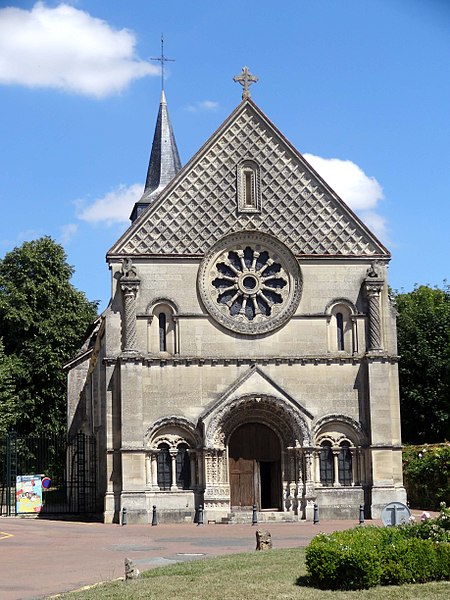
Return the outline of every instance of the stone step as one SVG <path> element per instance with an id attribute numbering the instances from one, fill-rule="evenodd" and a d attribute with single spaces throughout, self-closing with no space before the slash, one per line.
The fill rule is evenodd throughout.
<path id="1" fill-rule="evenodd" d="M 292 512 L 270 511 L 259 511 L 257 514 L 257 523 L 282 522 L 297 522 L 300 518 Z M 227 516 L 222 518 L 220 522 L 224 524 L 252 524 L 253 512 L 251 511 L 235 511 L 227 514 Z"/>

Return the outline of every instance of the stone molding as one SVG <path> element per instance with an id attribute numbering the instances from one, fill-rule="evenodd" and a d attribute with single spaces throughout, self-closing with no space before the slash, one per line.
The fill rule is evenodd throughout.
<path id="1" fill-rule="evenodd" d="M 298 364 L 302 366 L 315 365 L 323 365 L 348 364 L 357 365 L 366 361 L 370 363 L 379 362 L 397 364 L 401 358 L 397 355 L 390 355 L 386 353 L 369 354 L 365 353 L 354 355 L 344 355 L 336 353 L 335 354 L 315 356 L 293 356 L 287 357 L 283 356 L 240 358 L 233 356 L 228 357 L 196 356 L 176 356 L 164 357 L 138 354 L 132 355 L 122 354 L 118 356 L 106 357 L 102 359 L 104 364 L 113 365 L 119 362 L 132 362 L 142 364 L 149 367 L 172 366 L 214 366 L 221 365 L 225 366 L 234 365 L 240 366 L 267 365 L 291 365 Z"/>

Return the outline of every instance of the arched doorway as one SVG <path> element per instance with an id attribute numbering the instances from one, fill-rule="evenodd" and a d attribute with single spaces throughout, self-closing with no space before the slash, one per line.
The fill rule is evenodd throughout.
<path id="1" fill-rule="evenodd" d="M 281 454 L 280 441 L 274 431 L 267 426 L 259 423 L 247 423 L 237 428 L 230 437 L 229 444 L 230 488 L 231 504 L 232 508 L 250 508 L 255 503 L 259 510 L 279 510 L 281 506 Z"/>

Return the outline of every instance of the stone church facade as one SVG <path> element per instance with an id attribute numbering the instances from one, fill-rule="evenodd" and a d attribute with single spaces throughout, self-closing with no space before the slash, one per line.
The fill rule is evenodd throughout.
<path id="1" fill-rule="evenodd" d="M 388 294 L 387 275 L 389 252 L 285 138 L 249 96 L 246 85 L 241 103 L 190 161 L 181 168 L 163 91 L 155 132 L 145 190 L 133 209 L 131 226 L 107 253 L 112 283 L 112 298 L 81 353 L 68 364 L 68 422 L 70 435 L 80 431 L 96 435 L 98 451 L 98 491 L 106 522 L 117 522 L 124 506 L 130 522 L 150 522 L 154 505 L 161 520 L 190 521 L 201 504 L 207 521 L 227 519 L 256 505 L 261 517 L 277 512 L 285 519 L 310 519 L 316 502 L 322 518 L 357 517 L 362 503 L 368 516 L 378 517 L 386 502 L 407 500 L 403 486 L 395 318 Z"/>

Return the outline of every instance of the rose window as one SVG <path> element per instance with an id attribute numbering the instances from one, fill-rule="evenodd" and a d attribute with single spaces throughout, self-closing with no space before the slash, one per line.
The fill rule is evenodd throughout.
<path id="1" fill-rule="evenodd" d="M 251 322 L 257 315 L 271 316 L 273 305 L 282 304 L 285 295 L 282 290 L 288 285 L 288 279 L 281 266 L 270 257 L 268 251 L 259 251 L 247 246 L 244 250 L 230 251 L 226 254 L 222 262 L 218 262 L 216 266 L 219 276 L 212 281 L 212 285 L 217 289 L 217 303 L 227 307 L 230 316 L 241 315 Z"/>
<path id="2" fill-rule="evenodd" d="M 300 271 L 297 260 L 285 246 L 269 235 L 256 232 L 242 232 L 228 236 L 219 242 L 204 260 L 199 270 L 199 288 L 202 299 L 209 313 L 223 325 L 235 331 L 252 334 L 268 332 L 278 327 L 290 317 L 297 307 L 301 291 L 301 282 Z"/>

